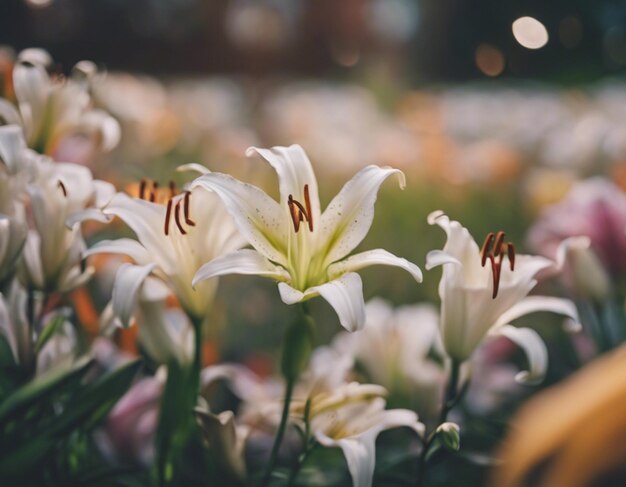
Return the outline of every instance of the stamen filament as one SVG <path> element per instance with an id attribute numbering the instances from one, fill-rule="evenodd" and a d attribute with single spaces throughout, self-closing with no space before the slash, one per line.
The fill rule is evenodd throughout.
<path id="1" fill-rule="evenodd" d="M 310 201 L 309 192 L 309 188 L 308 184 L 304 184 L 304 194 L 306 210 L 306 215 L 309 228 L 309 231 L 312 232 L 313 230 L 313 218 Z"/>

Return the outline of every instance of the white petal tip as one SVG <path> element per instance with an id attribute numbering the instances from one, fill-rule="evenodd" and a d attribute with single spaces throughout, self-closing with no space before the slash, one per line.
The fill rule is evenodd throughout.
<path id="1" fill-rule="evenodd" d="M 430 225 L 434 225 L 439 218 L 444 217 L 446 216 L 444 212 L 441 210 L 436 210 L 432 212 L 427 216 L 427 221 Z"/>
<path id="2" fill-rule="evenodd" d="M 583 328 L 581 323 L 577 321 L 570 319 L 566 319 L 563 324 L 563 328 L 565 332 L 572 333 L 578 333 L 582 332 Z"/>
<path id="3" fill-rule="evenodd" d="M 517 373 L 515 377 L 515 381 L 520 384 L 530 386 L 538 385 L 543 381 L 543 377 L 534 377 L 527 371 L 522 371 Z"/>

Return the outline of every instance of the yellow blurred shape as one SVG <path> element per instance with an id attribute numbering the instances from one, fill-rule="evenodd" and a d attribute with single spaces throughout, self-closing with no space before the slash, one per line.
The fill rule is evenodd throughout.
<path id="1" fill-rule="evenodd" d="M 528 485 L 528 476 L 541 467 L 540 479 L 533 478 L 533 487 L 582 487 L 605 474 L 626 468 L 626 344 L 615 351 L 598 359 L 561 384 L 550 389 L 528 402 L 513 421 L 514 429 L 501 450 L 502 464 L 494 473 L 492 487 L 518 487 Z"/>

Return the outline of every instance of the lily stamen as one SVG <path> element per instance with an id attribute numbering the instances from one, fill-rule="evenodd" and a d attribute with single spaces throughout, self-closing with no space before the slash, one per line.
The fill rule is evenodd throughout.
<path id="1" fill-rule="evenodd" d="M 495 234 L 491 231 L 486 237 L 481 250 L 481 264 L 484 268 L 488 259 L 491 263 L 493 282 L 493 291 L 492 298 L 495 299 L 498 293 L 501 275 L 502 264 L 505 254 L 508 257 L 510 269 L 513 272 L 515 264 L 515 248 L 512 242 L 504 243 L 505 234 L 502 230 Z"/>
<path id="2" fill-rule="evenodd" d="M 297 233 L 302 221 L 306 220 L 308 225 L 309 231 L 313 232 L 313 217 L 311 208 L 308 184 L 304 184 L 304 195 L 305 203 L 304 205 L 298 201 L 294 199 L 291 193 L 288 198 L 288 205 L 293 223 L 295 232 Z"/>
<path id="3" fill-rule="evenodd" d="M 191 194 L 190 190 L 185 192 L 184 201 L 184 217 L 185 223 L 191 226 L 195 226 L 196 225 L 194 221 L 190 218 L 189 213 L 190 215 L 190 200 Z"/>
<path id="4" fill-rule="evenodd" d="M 174 181 L 170 180 L 169 183 L 170 197 L 172 198 L 176 196 L 176 185 Z"/>
<path id="5" fill-rule="evenodd" d="M 156 200 L 156 196 L 158 188 L 158 186 L 159 186 L 157 181 L 154 181 L 153 184 L 150 194 L 149 201 L 151 202 L 155 202 Z"/>
<path id="6" fill-rule="evenodd" d="M 139 199 L 144 200 L 145 198 L 145 193 L 147 182 L 145 178 L 142 178 L 140 182 L 139 189 Z"/>
<path id="7" fill-rule="evenodd" d="M 166 212 L 164 227 L 164 232 L 166 236 L 169 235 L 169 228 L 171 215 L 172 205 L 173 203 L 171 197 L 168 201 Z"/>
<path id="8" fill-rule="evenodd" d="M 180 221 L 180 205 L 181 201 L 180 200 L 176 203 L 175 212 L 175 222 L 178 228 L 182 235 L 186 235 L 187 233 L 184 229 Z"/>
<path id="9" fill-rule="evenodd" d="M 59 180 L 57 185 L 61 190 L 63 194 L 64 197 L 67 197 L 67 192 L 66 188 L 64 184 L 61 180 Z"/>

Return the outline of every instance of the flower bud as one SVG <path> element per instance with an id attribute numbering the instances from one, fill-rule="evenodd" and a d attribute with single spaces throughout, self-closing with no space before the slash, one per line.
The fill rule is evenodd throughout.
<path id="1" fill-rule="evenodd" d="M 566 250 L 566 261 L 569 266 L 573 285 L 575 289 L 581 296 L 590 298 L 594 300 L 601 301 L 605 299 L 610 293 L 611 285 L 609 276 L 595 252 L 590 247 L 590 239 L 587 237 L 575 237 L 569 239 Z"/>
<path id="2" fill-rule="evenodd" d="M 437 437 L 443 446 L 447 449 L 453 451 L 458 451 L 460 447 L 460 429 L 458 425 L 454 423 L 450 422 L 446 422 L 441 424 L 437 427 L 436 432 Z"/>

